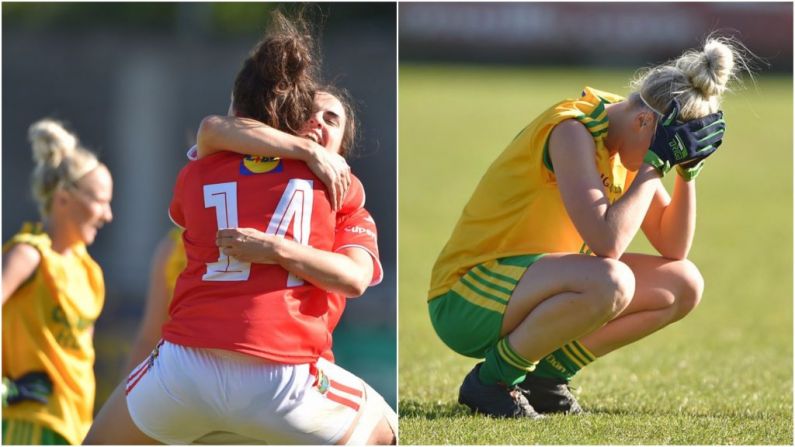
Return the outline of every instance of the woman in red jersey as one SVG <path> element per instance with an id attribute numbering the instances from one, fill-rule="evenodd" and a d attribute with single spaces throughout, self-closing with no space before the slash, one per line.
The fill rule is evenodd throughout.
<path id="1" fill-rule="evenodd" d="M 365 382 L 324 359 L 330 351 L 331 332 L 341 312 L 345 296 L 359 296 L 370 283 L 380 279 L 374 224 L 364 208 L 364 191 L 355 177 L 342 201 L 328 196 L 319 178 L 305 162 L 293 159 L 273 159 L 221 151 L 188 164 L 179 174 L 170 211 L 173 221 L 183 227 L 188 264 L 177 282 L 168 322 L 163 329 L 163 341 L 116 391 L 98 417 L 85 443 L 125 442 L 212 443 L 345 444 L 394 443 L 394 413 Z M 343 150 L 352 116 L 338 96 L 317 89 L 309 72 L 312 60 L 310 40 L 280 18 L 283 34 L 264 39 L 235 82 L 234 105 L 236 115 L 264 122 L 276 129 L 292 132 L 336 155 Z M 198 144 L 199 155 L 208 153 L 211 120 L 205 120 Z M 267 86 L 265 101 L 247 102 L 263 84 Z M 255 82 L 246 82 L 247 67 L 253 66 Z M 257 69 L 264 60 L 271 64 L 264 72 Z M 275 61 L 288 61 L 280 72 Z M 272 46 L 287 34 L 286 44 Z"/>

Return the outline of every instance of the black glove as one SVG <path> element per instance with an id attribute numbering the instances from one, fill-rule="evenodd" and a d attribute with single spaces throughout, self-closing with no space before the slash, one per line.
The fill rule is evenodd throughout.
<path id="1" fill-rule="evenodd" d="M 48 403 L 48 399 L 52 392 L 53 387 L 52 382 L 48 375 L 44 372 L 29 372 L 15 380 L 3 376 L 2 398 L 4 407 L 26 401 L 34 401 L 43 404 Z"/>
<path id="2" fill-rule="evenodd" d="M 662 176 L 674 166 L 694 167 L 720 147 L 725 130 L 725 122 L 721 111 L 707 116 L 682 123 L 677 118 L 680 108 L 678 101 L 674 99 L 666 112 L 659 120 L 651 146 L 645 157 L 644 161 L 654 167 Z"/>

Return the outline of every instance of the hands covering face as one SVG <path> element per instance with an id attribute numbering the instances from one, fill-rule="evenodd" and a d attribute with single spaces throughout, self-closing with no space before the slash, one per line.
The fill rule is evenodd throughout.
<path id="1" fill-rule="evenodd" d="M 685 122 L 677 121 L 681 106 L 675 98 L 671 103 L 666 113 L 659 119 L 654 137 L 644 161 L 652 166 L 659 172 L 661 176 L 668 172 L 673 166 L 677 166 L 679 173 L 687 180 L 693 179 L 700 171 L 703 166 L 703 160 L 716 151 L 721 144 L 726 125 L 721 111 L 696 119 Z"/>

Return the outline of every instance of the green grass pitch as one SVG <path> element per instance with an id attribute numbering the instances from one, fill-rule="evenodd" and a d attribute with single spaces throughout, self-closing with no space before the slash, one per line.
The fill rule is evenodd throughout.
<path id="1" fill-rule="evenodd" d="M 472 190 L 490 163 L 522 127 L 547 107 L 564 98 L 576 96 L 585 85 L 626 95 L 631 70 L 559 69 L 401 65 L 399 88 L 400 131 L 399 176 L 399 403 L 401 444 L 793 444 L 792 327 L 792 233 L 793 99 L 791 76 L 761 74 L 754 83 L 726 97 L 723 105 L 728 125 L 724 145 L 708 162 L 698 182 L 699 215 L 696 238 L 690 257 L 700 268 L 707 284 L 701 305 L 686 318 L 645 339 L 596 361 L 573 379 L 580 400 L 588 414 L 581 417 L 554 416 L 541 421 L 496 420 L 471 415 L 456 402 L 459 384 L 476 361 L 451 352 L 437 339 L 427 317 L 426 294 L 431 268 Z M 630 251 L 653 252 L 641 234 L 633 243 Z"/>

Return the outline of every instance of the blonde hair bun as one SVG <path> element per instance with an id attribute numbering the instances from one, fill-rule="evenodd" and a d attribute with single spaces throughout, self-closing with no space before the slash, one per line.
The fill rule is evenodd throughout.
<path id="1" fill-rule="evenodd" d="M 34 199 L 37 201 L 42 218 L 49 214 L 54 193 L 61 185 L 73 185 L 85 175 L 101 164 L 94 153 L 80 146 L 77 136 L 65 129 L 60 122 L 50 119 L 42 119 L 31 125 L 28 130 L 28 136 L 32 147 L 33 157 L 36 162 L 31 179 L 31 187 Z"/>
<path id="2" fill-rule="evenodd" d="M 28 131 L 28 136 L 32 146 L 33 156 L 37 163 L 49 165 L 54 167 L 59 165 L 63 160 L 71 156 L 75 151 L 78 146 L 78 140 L 76 136 L 65 129 L 60 122 L 50 119 L 43 119 L 31 125 Z"/>
<path id="3" fill-rule="evenodd" d="M 689 79 L 693 87 L 705 97 L 721 96 L 726 91 L 728 82 L 734 76 L 735 68 L 734 55 L 736 51 L 726 42 L 719 38 L 710 38 L 705 43 L 702 52 L 692 51 L 685 54 L 676 61 L 676 65 Z"/>
<path id="4" fill-rule="evenodd" d="M 689 50 L 674 60 L 664 64 L 642 70 L 637 74 L 631 85 L 636 104 L 645 104 L 659 113 L 663 113 L 673 99 L 677 99 L 681 106 L 679 118 L 686 121 L 706 116 L 719 110 L 722 96 L 730 90 L 731 81 L 739 81 L 737 73 L 741 70 L 753 75 L 745 57 L 754 56 L 736 38 L 717 36 L 713 34 L 706 39 L 701 50 Z"/>

